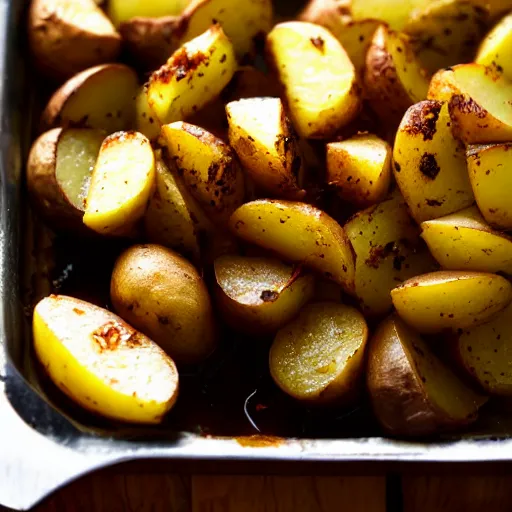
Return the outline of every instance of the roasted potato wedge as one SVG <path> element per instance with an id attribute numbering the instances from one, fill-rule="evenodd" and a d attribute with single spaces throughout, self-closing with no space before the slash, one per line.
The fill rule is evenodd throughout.
<path id="1" fill-rule="evenodd" d="M 304 170 L 297 137 L 287 117 L 282 103 L 279 98 L 252 98 L 229 103 L 226 107 L 229 126 L 229 140 L 230 144 L 236 152 L 244 168 L 252 181 L 264 191 L 274 197 L 295 200 L 303 199 L 306 193 L 301 187 Z"/>
<path id="2" fill-rule="evenodd" d="M 115 309 L 120 316 L 130 322 L 144 333 L 148 333 L 156 343 L 179 364 L 195 364 L 204 360 L 215 350 L 217 343 L 217 334 L 210 300 L 206 286 L 195 268 L 186 260 L 172 250 L 156 245 L 135 245 L 123 252 L 116 262 L 111 279 L 111 299 Z"/>
<path id="3" fill-rule="evenodd" d="M 73 232 L 81 231 L 83 227 L 82 219 L 85 211 L 85 200 L 88 190 L 92 172 L 102 144 L 106 134 L 100 130 L 80 129 L 68 129 L 56 128 L 40 136 L 34 143 L 31 149 L 27 165 L 27 186 L 34 205 L 52 227 Z"/>
<path id="4" fill-rule="evenodd" d="M 249 242 L 273 251 L 289 261 L 301 263 L 317 271 L 326 277 L 340 284 L 349 293 L 354 293 L 354 257 L 347 237 L 342 227 L 327 214 L 309 204 L 274 200 L 258 200 L 245 204 L 236 210 L 228 223 L 233 233 Z"/>
<path id="5" fill-rule="evenodd" d="M 34 58 L 35 65 L 45 74 L 59 81 L 66 79 L 87 68 L 116 60 L 121 48 L 121 38 L 108 18 L 93 0 L 31 0 L 28 17 L 28 32 L 30 48 Z"/>
<path id="6" fill-rule="evenodd" d="M 421 66 L 415 55 L 409 39 L 404 35 L 393 32 L 381 25 L 374 34 L 371 45 L 366 56 L 366 66 L 364 76 L 364 87 L 369 104 L 383 122 L 398 125 L 405 111 L 412 105 L 426 98 L 429 83 L 426 72 Z"/>
<path id="7" fill-rule="evenodd" d="M 179 16 L 190 1 L 191 0 L 109 0 L 107 12 L 110 18 L 118 28 L 122 23 L 138 17 L 149 18 L 160 18 L 170 16 Z"/>
<path id="8" fill-rule="evenodd" d="M 418 223 L 452 213 L 474 204 L 474 197 L 467 171 L 464 145 L 453 137 L 447 104 L 431 100 L 427 100 L 416 104 L 408 109 L 400 125 L 396 135 L 393 154 L 394 160 L 394 176 L 414 218 Z"/>
<path id="9" fill-rule="evenodd" d="M 135 98 L 138 87 L 138 79 L 136 73 L 130 68 L 122 64 L 106 64 L 82 71 L 62 85 L 51 97 L 42 115 L 41 124 L 43 131 L 57 126 L 102 129 L 109 133 L 122 130 L 127 130 L 133 127 L 135 112 Z"/>
<path id="10" fill-rule="evenodd" d="M 477 204 L 483 216 L 488 223 L 499 229 L 512 230 L 512 203 L 510 199 L 510 192 L 512 184 L 512 176 L 509 171 L 512 160 L 510 152 L 512 148 L 512 143 L 501 143 L 503 144 L 473 145 L 468 147 L 467 157 L 469 176 Z"/>
<path id="11" fill-rule="evenodd" d="M 486 322 L 494 315 L 505 308 L 512 301 L 512 286 L 508 280 L 498 275 L 480 272 L 454 271 L 439 271 L 410 279 L 391 292 L 392 301 L 400 317 L 407 323 L 420 332 L 425 333 L 435 333 L 447 329 L 454 330 L 471 328 Z"/>
<path id="12" fill-rule="evenodd" d="M 149 140 L 141 134 L 136 132 L 117 132 L 106 138 L 102 144 L 92 176 L 86 202 L 85 214 L 83 218 L 84 224 L 92 230 L 105 235 L 129 235 L 138 221 L 144 216 L 149 199 L 153 191 L 155 183 L 155 159 Z"/>
<path id="13" fill-rule="evenodd" d="M 368 329 L 364 318 L 359 311 L 346 305 L 325 302 L 307 305 L 300 313 L 298 317 L 278 332 L 270 351 L 269 364 L 272 377 L 278 386 L 287 394 L 298 400 L 320 405 L 344 405 L 353 401 L 358 397 L 365 357 L 365 348 L 368 336 Z"/>
<path id="14" fill-rule="evenodd" d="M 352 121 L 359 112 L 361 105 L 361 91 L 354 67 L 342 46 L 330 32 L 321 26 L 305 22 L 287 22 L 276 25 L 267 37 L 266 51 L 269 62 L 284 87 L 285 95 L 291 118 L 300 136 L 307 138 L 328 138 Z"/>
<path id="15" fill-rule="evenodd" d="M 235 154 L 231 148 L 221 140 L 199 127 L 181 122 L 165 125 L 162 129 L 162 140 L 168 151 L 169 156 L 176 164 L 191 193 L 215 223 L 224 224 L 232 214 L 243 202 L 245 192 L 243 174 Z"/>
<path id="16" fill-rule="evenodd" d="M 173 54 L 165 65 L 151 75 L 146 91 L 149 107 L 154 112 L 160 123 L 164 124 L 182 120 L 201 109 L 205 105 L 218 96 L 231 79 L 237 67 L 233 46 L 219 25 L 215 24 L 203 34 L 184 45 Z"/>
<path id="17" fill-rule="evenodd" d="M 52 295 L 39 302 L 34 310 L 33 325 L 33 338 L 36 355 L 51 379 L 65 394 L 82 407 L 96 414 L 124 422 L 147 424 L 160 423 L 165 415 L 173 406 L 177 398 L 179 378 L 175 364 L 153 341 L 137 331 L 111 312 L 80 300 L 69 297 Z"/>
<path id="18" fill-rule="evenodd" d="M 444 269 L 451 270 L 464 270 L 488 272 L 492 273 L 501 272 L 512 274 L 512 240 L 509 236 L 494 230 L 487 224 L 477 208 L 472 207 L 456 213 L 437 219 L 421 223 L 422 237 L 426 242 L 432 254 Z"/>
<path id="19" fill-rule="evenodd" d="M 369 343 L 368 352 L 367 384 L 375 415 L 386 432 L 394 436 L 425 436 L 466 425 L 476 420 L 479 408 L 485 403 L 486 399 L 469 388 L 447 367 L 434 355 L 420 336 L 402 322 L 396 315 L 392 315 L 381 324 Z"/>
<path id="20" fill-rule="evenodd" d="M 225 255 L 215 261 L 214 267 L 217 287 L 216 292 L 217 306 L 226 323 L 238 331 L 251 335 L 259 335 L 275 332 L 293 319 L 311 298 L 315 288 L 315 280 L 311 274 L 303 274 L 297 269 L 274 258 L 264 257 L 247 257 L 235 255 Z"/>
<path id="21" fill-rule="evenodd" d="M 352 138 L 327 144 L 327 183 L 333 187 L 341 199 L 352 203 L 361 208 L 371 205 L 384 200 L 388 192 L 392 177 L 391 164 L 391 148 L 387 142 L 372 134 L 358 134 Z"/>
<path id="22" fill-rule="evenodd" d="M 474 377 L 483 389 L 490 394 L 508 396 L 512 396 L 512 376 L 510 355 L 512 340 L 512 333 L 510 329 L 510 324 L 512 312 L 512 306 L 509 306 L 488 322 L 475 328 L 463 332 L 458 336 L 457 349 L 458 359 L 470 375 Z"/>
<path id="23" fill-rule="evenodd" d="M 153 109 L 150 107 L 147 94 L 148 84 L 145 84 L 139 91 L 136 97 L 135 102 L 136 120 L 135 124 L 137 130 L 153 142 L 156 142 L 160 135 L 162 124 Z"/>
<path id="24" fill-rule="evenodd" d="M 393 308 L 390 293 L 397 284 L 417 275 L 429 272 L 435 269 L 435 263 L 427 249 L 421 242 L 418 229 L 409 215 L 406 204 L 401 196 L 396 193 L 388 199 L 353 216 L 344 227 L 356 255 L 355 282 L 355 292 L 364 313 L 370 316 L 378 316 L 388 313 Z"/>

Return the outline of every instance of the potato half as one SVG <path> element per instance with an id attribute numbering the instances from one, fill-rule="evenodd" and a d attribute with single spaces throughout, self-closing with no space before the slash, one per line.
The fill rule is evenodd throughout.
<path id="1" fill-rule="evenodd" d="M 451 215 L 421 223 L 422 237 L 426 242 L 432 254 L 445 270 L 466 270 L 488 272 L 504 272 L 512 275 L 512 239 L 508 236 L 492 229 L 486 222 L 476 207 L 472 207 Z"/>
<path id="2" fill-rule="evenodd" d="M 84 224 L 96 232 L 106 235 L 126 235 L 132 232 L 135 225 L 144 215 L 147 205 L 155 184 L 155 159 L 149 140 L 141 134 L 136 132 L 117 132 L 106 138 L 103 143 L 93 172 L 86 202 L 85 214 L 83 220 Z"/>
<path id="3" fill-rule="evenodd" d="M 391 292 L 393 303 L 400 317 L 407 323 L 420 332 L 425 333 L 435 333 L 446 329 L 453 330 L 470 328 L 484 323 L 506 307 L 512 301 L 512 286 L 508 280 L 498 275 L 479 272 L 451 271 L 439 271 L 410 279 Z"/>
<path id="4" fill-rule="evenodd" d="M 252 243 L 273 251 L 289 261 L 301 263 L 319 272 L 324 276 L 338 283 L 349 293 L 354 293 L 354 257 L 347 237 L 342 227 L 326 213 L 308 204 L 296 202 L 269 200 L 264 199 L 246 203 L 235 211 L 230 220 L 229 224 L 233 233 Z"/>
<path id="5" fill-rule="evenodd" d="M 108 14 L 113 23 L 118 26 L 125 22 L 137 17 L 152 18 L 159 18 L 169 16 L 179 16 L 190 1 L 191 0 L 109 0 L 108 5 Z"/>
<path id="6" fill-rule="evenodd" d="M 266 51 L 269 62 L 284 87 L 286 100 L 290 115 L 296 129 L 301 136 L 307 138 L 327 138 L 352 121 L 358 115 L 361 105 L 361 92 L 354 67 L 344 49 L 335 37 L 323 27 L 305 22 L 287 22 L 276 25 L 267 37 Z"/>
<path id="7" fill-rule="evenodd" d="M 138 79 L 136 73 L 130 68 L 122 64 L 106 64 L 82 71 L 62 85 L 51 97 L 42 115 L 41 123 L 43 130 L 58 126 L 102 129 L 109 133 L 116 131 L 131 129 L 134 123 L 135 111 L 135 104 L 134 100 L 138 87 Z"/>
<path id="8" fill-rule="evenodd" d="M 303 199 L 306 193 L 301 187 L 304 170 L 297 137 L 287 117 L 282 103 L 279 98 L 252 98 L 229 103 L 226 107 L 229 126 L 229 140 L 230 144 L 236 152 L 245 170 L 253 182 L 273 197 L 296 200 Z"/>
<path id="9" fill-rule="evenodd" d="M 217 259 L 214 264 L 217 287 L 216 293 L 217 305 L 226 322 L 238 331 L 258 335 L 268 333 L 273 333 L 293 319 L 299 311 L 312 297 L 315 287 L 314 277 L 310 274 L 303 274 L 297 269 L 274 258 L 264 257 L 247 257 L 235 255 L 226 255 Z"/>
<path id="10" fill-rule="evenodd" d="M 39 302 L 34 311 L 33 324 L 33 337 L 36 355 L 53 382 L 76 403 L 96 414 L 124 422 L 148 424 L 161 422 L 164 416 L 172 407 L 177 399 L 179 378 L 175 364 L 154 342 L 134 329 L 113 313 L 83 301 L 69 297 L 52 295 Z"/>
<path id="11" fill-rule="evenodd" d="M 28 34 L 30 47 L 36 66 L 47 75 L 58 80 L 66 79 L 87 68 L 108 62 L 115 61 L 121 48 L 121 38 L 108 18 L 93 0 L 31 0 L 28 18 Z"/>
<path id="12" fill-rule="evenodd" d="M 278 332 L 270 351 L 269 362 L 272 378 L 283 391 L 297 400 L 318 404 L 344 405 L 353 401 L 358 395 L 365 358 L 365 347 L 368 337 L 368 329 L 364 318 L 359 311 L 346 305 L 326 302 L 307 305 L 296 319 L 287 325 Z"/>
<path id="13" fill-rule="evenodd" d="M 52 227 L 73 232 L 80 231 L 83 227 L 82 219 L 85 211 L 85 200 L 88 192 L 91 176 L 105 135 L 103 131 L 84 129 L 68 129 L 56 128 L 40 136 L 32 146 L 27 164 L 27 186 L 33 202 L 38 210 Z"/>
<path id="14" fill-rule="evenodd" d="M 393 153 L 394 161 L 394 176 L 415 220 L 420 223 L 427 220 L 444 216 L 474 204 L 474 197 L 468 175 L 465 154 L 465 147 L 452 134 L 448 105 L 437 101 L 427 100 L 416 104 L 408 109 L 400 125 L 396 135 Z"/>
<path id="15" fill-rule="evenodd" d="M 397 316 L 393 315 L 381 324 L 369 343 L 368 352 L 367 385 L 375 414 L 386 433 L 396 436 L 424 436 L 463 426 L 476 420 L 479 408 L 485 403 L 486 399 L 470 389 L 435 356 L 420 336 L 402 322 Z"/>
<path id="16" fill-rule="evenodd" d="M 136 245 L 123 252 L 116 262 L 111 279 L 111 299 L 115 309 L 119 315 L 150 336 L 168 354 L 179 364 L 193 364 L 203 361 L 215 350 L 217 342 L 217 336 L 211 304 L 206 286 L 195 268 L 185 259 L 173 251 L 157 245 Z"/>

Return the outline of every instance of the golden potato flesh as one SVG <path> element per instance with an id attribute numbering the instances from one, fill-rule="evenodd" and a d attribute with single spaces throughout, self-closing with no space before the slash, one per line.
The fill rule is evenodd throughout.
<path id="1" fill-rule="evenodd" d="M 301 187 L 303 166 L 297 138 L 284 110 L 283 104 L 279 98 L 255 98 L 239 100 L 226 105 L 226 109 L 229 126 L 229 140 L 230 144 L 236 152 L 245 170 L 254 183 L 273 196 L 279 198 L 300 200 L 305 197 L 305 192 Z"/>
<path id="2" fill-rule="evenodd" d="M 512 185 L 512 175 L 510 171 L 512 163 L 512 143 L 501 143 L 503 144 L 475 145 L 468 147 L 467 157 L 469 176 L 477 204 L 485 220 L 491 225 L 499 229 L 512 230 L 512 202 L 510 198 L 510 192 Z"/>
<path id="3" fill-rule="evenodd" d="M 245 192 L 243 174 L 235 154 L 231 148 L 221 140 L 201 128 L 187 123 L 178 122 L 166 125 L 162 129 L 162 141 L 168 151 L 169 156 L 176 164 L 191 193 L 215 223 L 225 224 L 236 208 L 242 204 Z"/>
<path id="4" fill-rule="evenodd" d="M 354 293 L 354 259 L 348 239 L 342 227 L 332 218 L 320 210 L 305 203 L 271 200 L 258 200 L 245 204 L 236 210 L 228 223 L 233 233 L 249 242 L 273 251 L 289 261 L 300 263 L 315 270 L 324 276 L 340 284 L 349 293 Z"/>
<path id="5" fill-rule="evenodd" d="M 79 72 L 90 67 L 109 62 L 115 61 L 121 49 L 121 38 L 108 18 L 93 0 L 32 0 L 30 4 L 28 16 L 28 33 L 30 49 L 34 57 L 34 64 L 47 75 L 57 80 L 67 79 Z"/>
<path id="6" fill-rule="evenodd" d="M 396 192 L 392 197 L 353 216 L 343 227 L 351 243 L 356 256 L 355 283 L 355 292 L 364 313 L 373 317 L 388 313 L 392 308 L 390 292 L 400 283 L 410 278 L 430 271 L 435 268 L 435 263 L 428 251 L 422 244 L 419 235 L 419 230 L 412 220 L 402 197 Z"/>
<path id="7" fill-rule="evenodd" d="M 327 144 L 327 181 L 341 198 L 362 208 L 369 206 L 385 199 L 391 182 L 391 147 L 383 140 L 372 134 L 360 134 L 348 139 Z"/>
<path id="8" fill-rule="evenodd" d="M 479 407 L 485 403 L 486 399 L 470 389 L 447 367 L 434 355 L 420 336 L 402 322 L 397 316 L 393 315 L 381 324 L 369 343 L 368 350 L 367 384 L 375 415 L 386 432 L 395 436 L 424 436 L 466 425 L 476 420 Z"/>
<path id="9" fill-rule="evenodd" d="M 512 239 L 508 236 L 492 229 L 486 222 L 476 207 L 472 207 L 451 215 L 421 223 L 422 237 L 426 242 L 432 254 L 444 269 L 451 270 L 467 270 L 487 272 L 504 272 L 512 275 Z"/>
<path id="10" fill-rule="evenodd" d="M 323 27 L 305 22 L 287 22 L 276 25 L 267 37 L 266 51 L 269 60 L 284 88 L 287 105 L 295 128 L 303 138 L 327 138 L 352 121 L 358 115 L 361 104 L 361 96 L 355 69 L 344 49 L 335 37 Z"/>
<path id="11" fill-rule="evenodd" d="M 451 123 L 447 104 L 437 101 L 427 100 L 414 105 L 407 110 L 396 135 L 393 154 L 394 160 L 394 176 L 415 220 L 421 222 L 455 212 L 474 204 L 474 198 L 467 170 L 464 145 L 452 136 Z"/>
<path id="12" fill-rule="evenodd" d="M 298 400 L 319 404 L 341 405 L 352 401 L 357 397 L 360 385 L 360 377 L 363 370 L 365 347 L 368 336 L 368 330 L 364 317 L 355 309 L 346 305 L 326 302 L 311 304 L 305 307 L 296 319 L 281 329 L 277 334 L 270 351 L 269 364 L 272 377 L 278 386 L 287 394 Z"/>
<path id="13" fill-rule="evenodd" d="M 42 125 L 45 129 L 58 126 L 102 129 L 109 133 L 121 130 L 132 129 L 135 118 L 135 105 L 134 100 L 138 87 L 138 79 L 136 73 L 130 68 L 122 64 L 106 64 L 83 71 L 66 82 L 53 94 L 42 115 Z"/>
<path id="14" fill-rule="evenodd" d="M 512 301 L 512 286 L 508 280 L 498 275 L 480 272 L 450 271 L 439 271 L 410 279 L 391 292 L 393 303 L 400 317 L 407 323 L 420 332 L 425 333 L 433 333 L 442 331 L 446 329 L 454 330 L 471 328 L 486 322 L 494 315 L 504 309 Z"/>
<path id="15" fill-rule="evenodd" d="M 151 75 L 147 89 L 148 104 L 161 124 L 169 123 L 182 120 L 199 110 L 218 96 L 231 79 L 236 69 L 237 64 L 232 44 L 219 25 L 215 24 L 205 32 L 177 50 L 162 67 Z"/>
<path id="16" fill-rule="evenodd" d="M 247 257 L 235 255 L 225 255 L 216 260 L 214 266 L 217 285 L 217 306 L 226 322 L 238 331 L 248 334 L 273 333 L 293 319 L 299 311 L 312 297 L 315 286 L 314 277 L 310 274 L 303 274 L 293 267 L 273 258 L 263 257 Z"/>
<path id="17" fill-rule="evenodd" d="M 149 140 L 141 134 L 136 132 L 118 132 L 109 136 L 103 143 L 92 176 L 86 202 L 85 214 L 83 220 L 84 224 L 96 232 L 106 235 L 124 235 L 130 233 L 133 227 L 143 216 L 155 184 L 155 164 L 154 155 Z"/>
<path id="18" fill-rule="evenodd" d="M 185 259 L 173 251 L 157 245 L 136 245 L 123 252 L 116 262 L 111 279 L 111 300 L 118 314 L 143 332 L 151 336 L 157 344 L 179 364 L 195 364 L 207 358 L 216 348 L 217 336 L 211 304 L 206 286 L 195 268 Z"/>
<path id="19" fill-rule="evenodd" d="M 162 124 L 153 109 L 150 107 L 147 94 L 148 84 L 145 84 L 138 92 L 135 101 L 135 106 L 136 120 L 135 124 L 137 131 L 143 134 L 151 141 L 157 141 L 160 135 Z"/>
<path id="20" fill-rule="evenodd" d="M 152 18 L 158 18 L 168 16 L 178 16 L 191 0 L 109 0 L 108 7 L 108 14 L 110 18 L 116 26 L 133 18 L 139 17 Z"/>
<path id="21" fill-rule="evenodd" d="M 178 393 L 178 374 L 174 362 L 151 340 L 131 327 L 113 313 L 83 301 L 69 297 L 52 295 L 39 302 L 34 311 L 33 324 L 33 338 L 36 355 L 53 382 L 76 403 L 96 414 L 124 422 L 148 424 L 159 423 L 175 403 Z"/>
<path id="22" fill-rule="evenodd" d="M 452 97 L 453 96 L 459 93 L 459 89 L 454 77 L 452 70 L 452 66 L 448 68 L 439 70 L 431 78 L 427 95 L 427 99 L 432 100 L 436 100 L 440 102 L 449 102 Z"/>

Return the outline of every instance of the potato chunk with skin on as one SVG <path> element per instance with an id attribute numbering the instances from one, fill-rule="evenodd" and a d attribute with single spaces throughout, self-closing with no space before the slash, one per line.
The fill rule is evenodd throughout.
<path id="1" fill-rule="evenodd" d="M 148 104 L 158 119 L 160 123 L 164 124 L 182 120 L 194 113 L 218 96 L 231 79 L 236 69 L 237 65 L 233 47 L 220 26 L 216 23 L 204 33 L 184 45 L 174 53 L 162 67 L 151 75 L 147 89 Z"/>
<path id="2" fill-rule="evenodd" d="M 312 274 L 306 274 L 295 268 L 276 259 L 267 257 L 249 257 L 234 255 L 225 255 L 215 260 L 214 267 L 217 286 L 216 290 L 217 306 L 228 325 L 239 331 L 250 335 L 255 334 L 273 333 L 293 319 L 299 311 L 312 297 L 315 287 L 315 281 Z"/>
<path id="3" fill-rule="evenodd" d="M 80 406 L 96 414 L 124 422 L 147 424 L 160 423 L 165 415 L 173 406 L 177 399 L 179 378 L 175 364 L 153 341 L 137 331 L 111 312 L 80 300 L 69 297 L 52 295 L 39 302 L 34 311 L 33 324 L 33 336 L 36 355 L 53 382 L 67 395 Z"/>
<path id="4" fill-rule="evenodd" d="M 456 428 L 471 423 L 477 419 L 478 409 L 486 402 L 486 398 L 476 393 L 468 387 L 447 367 L 434 355 L 421 337 L 401 321 L 396 315 L 392 315 L 381 324 L 369 343 L 368 350 L 367 384 L 375 415 L 386 432 L 394 436 L 425 436 Z"/>
<path id="5" fill-rule="evenodd" d="M 305 197 L 305 192 L 301 187 L 303 168 L 297 137 L 287 117 L 282 103 L 279 98 L 253 98 L 229 103 L 226 107 L 229 126 L 229 140 L 230 144 L 236 152 L 245 170 L 255 184 L 274 197 L 299 200 Z"/>
<path id="6" fill-rule="evenodd" d="M 427 333 L 439 332 L 445 329 L 453 330 L 471 328 L 486 322 L 494 315 L 504 309 L 512 301 L 512 286 L 508 280 L 498 275 L 478 272 L 456 271 L 439 271 L 410 279 L 391 292 L 393 303 L 400 317 L 407 323 L 420 332 Z"/>
<path id="7" fill-rule="evenodd" d="M 394 159 L 394 176 L 415 220 L 419 222 L 443 216 L 470 206 L 474 203 L 474 196 L 468 177 L 464 146 L 452 136 L 450 117 L 447 104 L 436 101 L 427 100 L 410 107 L 404 117 L 396 135 L 393 155 Z"/>
<path id="8" fill-rule="evenodd" d="M 270 64 L 284 87 L 286 101 L 292 121 L 299 134 L 305 138 L 327 138 L 352 121 L 357 115 L 361 106 L 361 93 L 354 67 L 342 46 L 329 31 L 320 26 L 305 22 L 287 22 L 276 25 L 267 37 L 266 52 Z"/>
<path id="9" fill-rule="evenodd" d="M 488 272 L 504 272 L 512 275 L 512 239 L 508 236 L 492 229 L 486 222 L 475 206 L 447 216 L 421 223 L 422 237 L 426 242 L 432 254 L 445 270 L 466 270 Z"/>
<path id="10" fill-rule="evenodd" d="M 363 208 L 376 203 L 385 199 L 391 182 L 391 147 L 383 140 L 372 134 L 360 134 L 340 142 L 327 143 L 327 181 L 341 198 Z"/>
<path id="11" fill-rule="evenodd" d="M 325 302 L 308 305 L 302 310 L 297 318 L 278 332 L 270 351 L 269 364 L 272 377 L 278 386 L 287 394 L 300 401 L 317 405 L 345 405 L 353 402 L 358 397 L 362 382 L 360 378 L 363 372 L 365 348 L 368 336 L 368 328 L 364 318 L 359 311 L 346 305 Z"/>
<path id="12" fill-rule="evenodd" d="M 303 264 L 339 284 L 349 293 L 354 293 L 354 258 L 350 244 L 342 227 L 326 213 L 308 204 L 304 203 L 263 199 L 247 203 L 235 211 L 230 220 L 229 225 L 234 234 L 252 243 L 273 251 L 289 261 Z"/>
<path id="13" fill-rule="evenodd" d="M 96 232 L 106 235 L 125 235 L 130 233 L 138 221 L 144 216 L 148 202 L 155 184 L 155 159 L 149 140 L 141 134 L 136 132 L 118 132 L 107 137 L 103 143 L 93 172 L 87 197 L 85 214 L 83 220 L 84 224 Z"/>

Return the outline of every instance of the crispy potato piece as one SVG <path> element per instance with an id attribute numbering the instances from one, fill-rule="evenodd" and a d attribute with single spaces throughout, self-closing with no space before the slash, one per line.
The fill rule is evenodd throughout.
<path id="1" fill-rule="evenodd" d="M 252 98 L 229 103 L 226 107 L 229 126 L 229 140 L 230 144 L 236 152 L 245 170 L 255 184 L 274 197 L 299 200 L 304 198 L 306 192 L 301 187 L 304 169 L 296 135 L 287 117 L 282 103 L 279 98 Z"/>
<path id="2" fill-rule="evenodd" d="M 191 193 L 215 223 L 224 224 L 235 210 L 243 203 L 245 191 L 242 171 L 232 149 L 221 140 L 199 127 L 181 122 L 165 125 L 162 129 L 162 139 L 168 151 L 170 158 L 174 160 L 181 174 Z"/>
<path id="3" fill-rule="evenodd" d="M 479 42 L 484 35 L 487 25 L 489 14 L 487 9 L 470 1 L 452 0 L 434 0 L 423 5 L 412 12 L 402 31 L 411 37 L 411 44 L 423 67 L 432 73 L 440 69 L 472 60 Z"/>
<path id="4" fill-rule="evenodd" d="M 214 267 L 217 286 L 216 290 L 217 306 L 226 323 L 238 331 L 251 335 L 258 335 L 275 332 L 292 320 L 312 297 L 315 287 L 314 277 L 310 274 L 303 274 L 297 269 L 274 258 L 264 257 L 247 257 L 235 255 L 227 255 L 219 258 L 214 262 Z"/>
<path id="5" fill-rule="evenodd" d="M 217 334 L 209 295 L 205 284 L 195 268 L 185 259 L 173 251 L 157 245 L 135 245 L 123 252 L 116 262 L 112 275 L 110 292 L 112 303 L 119 315 L 150 336 L 168 354 L 179 364 L 196 364 L 207 358 L 215 350 L 217 343 Z"/>
<path id="6" fill-rule="evenodd" d="M 108 14 L 113 23 L 118 27 L 123 23 L 137 17 L 150 18 L 158 18 L 170 16 L 179 16 L 190 1 L 191 0 L 109 0 L 108 7 Z"/>
<path id="7" fill-rule="evenodd" d="M 155 164 L 154 155 L 149 140 L 141 134 L 136 132 L 117 132 L 106 138 L 102 145 L 92 176 L 86 203 L 86 207 L 83 222 L 94 231 L 106 235 L 125 235 L 130 233 L 136 223 L 144 216 L 148 202 L 155 184 Z"/>
<path id="8" fill-rule="evenodd" d="M 278 332 L 270 351 L 269 364 L 272 377 L 278 386 L 287 394 L 298 400 L 315 404 L 340 405 L 352 402 L 358 397 L 364 363 L 365 346 L 368 338 L 368 328 L 364 318 L 359 311 L 346 305 L 326 302 L 307 305 L 297 318 Z"/>
<path id="9" fill-rule="evenodd" d="M 392 30 L 401 31 L 404 27 L 409 17 L 413 10 L 429 4 L 431 0 L 393 0 L 384 2 L 381 0 L 351 0 L 350 4 L 352 16 L 354 20 L 359 21 L 369 19 L 376 19 L 388 25 Z"/>
<path id="10" fill-rule="evenodd" d="M 272 0 L 244 0 L 243 6 L 236 0 L 193 0 L 183 14 L 181 23 L 183 28 L 182 43 L 188 41 L 204 32 L 215 21 L 219 23 L 232 43 L 237 56 L 242 60 L 247 56 L 252 57 L 256 52 L 258 43 L 270 30 L 273 24 L 273 11 Z"/>
<path id="11" fill-rule="evenodd" d="M 246 203 L 235 211 L 230 220 L 229 224 L 233 233 L 247 241 L 271 250 L 290 261 L 301 263 L 319 272 L 324 276 L 340 284 L 349 293 L 354 293 L 354 259 L 348 238 L 340 225 L 328 215 L 315 207 L 304 203 L 272 200 L 265 199 Z"/>
<path id="12" fill-rule="evenodd" d="M 28 32 L 30 48 L 34 58 L 35 65 L 45 74 L 59 81 L 70 77 L 87 68 L 116 60 L 121 47 L 121 38 L 110 21 L 99 7 L 91 0 L 31 0 L 28 18 Z"/>
<path id="13" fill-rule="evenodd" d="M 341 198 L 363 208 L 384 200 L 388 192 L 391 180 L 391 147 L 383 140 L 372 134 L 359 134 L 351 138 L 340 142 L 327 144 L 327 181 Z"/>
<path id="14" fill-rule="evenodd" d="M 136 73 L 130 68 L 122 64 L 107 64 L 84 70 L 66 82 L 54 93 L 43 112 L 41 121 L 42 129 L 46 130 L 57 126 L 102 129 L 109 133 L 132 128 L 135 114 L 134 101 L 138 87 L 138 79 Z"/>
<path id="15" fill-rule="evenodd" d="M 414 218 L 418 223 L 452 213 L 474 204 L 474 196 L 468 176 L 464 145 L 453 137 L 447 103 L 430 100 L 426 100 L 410 107 L 403 118 L 396 135 L 393 154 L 394 160 L 394 176 Z"/>
<path id="16" fill-rule="evenodd" d="M 74 232 L 81 230 L 83 226 L 82 220 L 85 209 L 85 200 L 88 191 L 91 175 L 103 141 L 106 133 L 98 130 L 80 129 L 68 129 L 56 128 L 40 136 L 32 146 L 27 164 L 27 187 L 33 203 L 49 224 L 53 227 Z"/>
<path id="17" fill-rule="evenodd" d="M 283 86 L 292 121 L 299 134 L 306 138 L 327 138 L 352 121 L 358 115 L 361 105 L 361 92 L 354 67 L 342 46 L 329 31 L 320 26 L 304 22 L 289 22 L 276 25 L 267 38 L 266 51 L 270 65 L 274 68 Z"/>
<path id="18" fill-rule="evenodd" d="M 147 89 L 148 104 L 162 124 L 182 120 L 199 110 L 213 99 L 217 97 L 225 86 L 229 83 L 236 69 L 236 60 L 232 44 L 224 33 L 220 25 L 215 24 L 203 34 L 187 43 L 174 53 L 165 65 L 151 75 Z"/>
<path id="19" fill-rule="evenodd" d="M 454 330 L 474 327 L 486 322 L 494 315 L 506 307 L 512 301 L 512 286 L 507 279 L 497 275 L 480 272 L 456 271 L 439 271 L 410 279 L 391 292 L 392 301 L 398 313 L 404 321 L 420 332 L 427 333 L 433 333 L 448 329 Z"/>
<path id="20" fill-rule="evenodd" d="M 135 103 L 136 117 L 136 129 L 154 143 L 159 138 L 161 131 L 162 124 L 154 111 L 149 104 L 147 94 L 148 84 L 145 84 L 139 91 L 136 97 Z"/>
<path id="21" fill-rule="evenodd" d="M 486 402 L 486 398 L 472 391 L 433 354 L 425 342 L 396 316 L 392 315 L 381 324 L 368 345 L 367 384 L 375 415 L 386 432 L 394 436 L 425 436 L 466 425 L 476 420 L 479 408 Z"/>
<path id="22" fill-rule="evenodd" d="M 458 359 L 469 374 L 473 376 L 483 389 L 487 392 L 494 395 L 512 396 L 512 379 L 510 357 L 512 338 L 512 331 L 509 326 L 512 313 L 512 304 L 487 323 L 459 334 L 457 345 L 457 353 Z"/>
<path id="23" fill-rule="evenodd" d="M 486 222 L 476 207 L 472 207 L 451 215 L 421 223 L 422 237 L 426 242 L 432 254 L 444 269 L 451 270 L 466 270 L 488 272 L 492 273 L 501 272 L 512 274 L 512 239 L 506 235 L 492 229 Z"/>
<path id="24" fill-rule="evenodd" d="M 405 202 L 399 194 L 395 193 L 392 197 L 353 216 L 344 227 L 356 255 L 355 284 L 355 292 L 364 313 L 371 316 L 379 316 L 387 313 L 393 308 L 390 293 L 397 284 L 415 276 L 434 270 L 435 263 L 427 249 L 420 241 L 419 230 L 410 217 Z"/>
<path id="25" fill-rule="evenodd" d="M 135 330 L 120 318 L 109 311 L 83 301 L 69 297 L 52 295 L 39 302 L 34 310 L 33 323 L 33 337 L 36 355 L 53 382 L 76 403 L 96 414 L 124 422 L 147 424 L 160 423 L 165 415 L 173 406 L 177 399 L 179 378 L 175 364 L 153 341 Z"/>
<path id="26" fill-rule="evenodd" d="M 512 202 L 509 197 L 512 185 L 512 177 L 510 170 L 512 163 L 512 157 L 510 151 L 512 147 L 512 143 L 502 143 L 504 144 L 474 145 L 468 147 L 467 160 L 470 180 L 478 207 L 487 222 L 498 229 L 512 230 Z"/>
<path id="27" fill-rule="evenodd" d="M 452 71 L 452 67 L 448 68 L 442 69 L 435 73 L 432 78 L 431 78 L 427 95 L 427 99 L 443 102 L 449 102 L 453 95 L 458 94 L 459 90 Z"/>
<path id="28" fill-rule="evenodd" d="M 426 98 L 429 83 L 426 73 L 415 56 L 410 41 L 406 36 L 391 31 L 381 25 L 374 34 L 371 45 L 366 56 L 366 65 L 364 77 L 364 87 L 370 105 L 383 122 L 397 125 L 408 107 Z"/>

